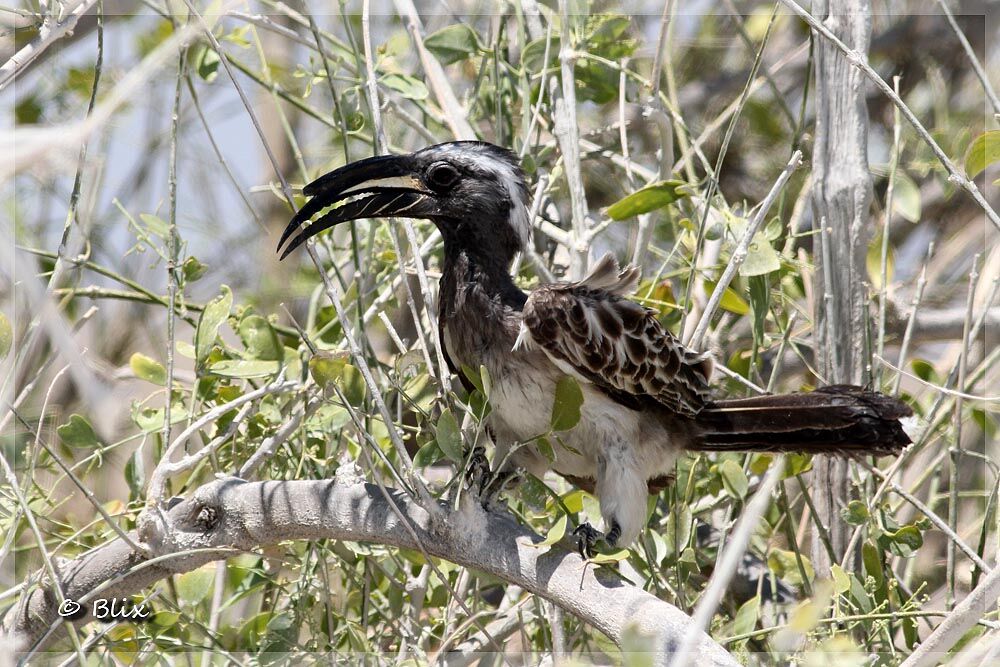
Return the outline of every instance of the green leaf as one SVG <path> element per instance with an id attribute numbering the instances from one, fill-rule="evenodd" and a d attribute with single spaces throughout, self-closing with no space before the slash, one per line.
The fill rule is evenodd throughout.
<path id="1" fill-rule="evenodd" d="M 747 634 L 755 629 L 759 617 L 760 603 L 760 596 L 755 596 L 740 606 L 734 621 L 732 635 L 739 635 Z"/>
<path id="2" fill-rule="evenodd" d="M 629 550 L 626 549 L 611 553 L 598 553 L 588 560 L 590 561 L 588 562 L 599 565 L 617 563 L 628 558 L 629 554 Z"/>
<path id="3" fill-rule="evenodd" d="M 540 548 L 545 547 L 550 547 L 562 540 L 566 532 L 568 521 L 568 515 L 562 514 L 554 525 L 548 531 L 545 539 L 541 542 L 533 545 Z"/>
<path id="4" fill-rule="evenodd" d="M 444 27 L 428 36 L 424 40 L 424 46 L 437 57 L 441 64 L 448 65 L 465 60 L 480 50 L 478 37 L 474 30 L 468 25 L 459 23 Z"/>
<path id="5" fill-rule="evenodd" d="M 772 549 L 768 555 L 767 563 L 770 570 L 777 576 L 794 585 L 803 585 L 803 581 L 798 564 L 796 553 L 790 550 Z M 815 573 L 810 561 L 806 556 L 800 555 L 807 578 L 811 581 L 815 578 Z"/>
<path id="6" fill-rule="evenodd" d="M 920 548 L 923 544 L 923 540 L 921 532 L 915 525 L 909 524 L 902 527 L 895 531 L 886 531 L 879 539 L 880 546 L 882 546 L 895 555 L 906 558 L 913 556 Z"/>
<path id="7" fill-rule="evenodd" d="M 840 594 L 844 594 L 849 590 L 851 585 L 850 578 L 838 564 L 833 564 L 831 567 L 831 574 L 834 582 L 835 590 Z"/>
<path id="8" fill-rule="evenodd" d="M 586 492 L 580 489 L 576 489 L 562 496 L 562 505 L 571 513 L 579 513 L 583 508 L 583 500 Z"/>
<path id="9" fill-rule="evenodd" d="M 870 515 L 867 507 L 865 503 L 859 500 L 851 500 L 846 508 L 841 510 L 842 516 L 847 523 L 853 525 L 861 525 L 867 522 Z"/>
<path id="10" fill-rule="evenodd" d="M 196 365 L 199 370 L 204 368 L 205 363 L 215 343 L 220 326 L 229 316 L 233 301 L 233 293 L 227 285 L 221 285 L 222 293 L 206 305 L 199 319 L 195 336 Z"/>
<path id="11" fill-rule="evenodd" d="M 180 355 L 192 360 L 196 359 L 196 352 L 194 346 L 186 341 L 178 340 L 176 344 L 176 350 Z"/>
<path id="12" fill-rule="evenodd" d="M 273 328 L 266 318 L 249 311 L 240 321 L 238 328 L 238 333 L 244 345 L 249 356 L 255 359 L 273 361 L 278 361 L 284 359 L 284 350 Z"/>
<path id="13" fill-rule="evenodd" d="M 739 270 L 739 274 L 744 277 L 765 275 L 780 269 L 780 260 L 776 251 L 762 233 L 758 232 L 751 241 L 746 258 Z"/>
<path id="14" fill-rule="evenodd" d="M 461 430 L 459 425 L 451 410 L 446 408 L 441 414 L 437 422 L 435 431 L 437 443 L 443 453 L 451 460 L 456 463 L 461 463 L 463 459 L 463 446 Z"/>
<path id="15" fill-rule="evenodd" d="M 540 480 L 529 473 L 525 477 L 518 490 L 518 496 L 525 506 L 536 512 L 540 512 L 546 507 L 546 503 L 550 496 L 550 492 L 547 486 Z M 549 516 L 548 512 L 545 516 Z"/>
<path id="16" fill-rule="evenodd" d="M 810 454 L 798 453 L 788 453 L 785 457 L 785 470 L 783 474 L 783 479 L 796 476 L 812 469 L 812 457 Z"/>
<path id="17" fill-rule="evenodd" d="M 480 365 L 481 388 L 481 390 L 487 399 L 491 398 L 492 386 L 492 381 L 488 370 L 485 365 Z"/>
<path id="18" fill-rule="evenodd" d="M 404 97 L 416 101 L 426 99 L 429 95 L 428 90 L 423 82 L 411 76 L 399 74 L 388 74 L 380 78 L 380 82 L 385 86 L 400 93 Z"/>
<path id="19" fill-rule="evenodd" d="M 921 199 L 919 186 L 905 173 L 901 170 L 897 170 L 894 181 L 892 206 L 895 213 L 912 223 L 919 222 L 921 215 Z"/>
<path id="20" fill-rule="evenodd" d="M 965 161 L 965 169 L 969 178 L 974 178 L 991 165 L 1000 161 L 1000 130 L 990 130 L 980 135 L 974 139 L 968 150 Z"/>
<path id="21" fill-rule="evenodd" d="M 139 216 L 142 221 L 146 224 L 147 231 L 161 238 L 166 239 L 169 235 L 169 224 L 156 215 L 145 213 L 141 213 Z"/>
<path id="22" fill-rule="evenodd" d="M 551 427 L 553 431 L 563 431 L 571 429 L 579 422 L 581 415 L 581 407 L 583 403 L 583 393 L 576 379 L 570 376 L 565 376 L 558 381 L 555 392 L 551 416 Z"/>
<path id="23" fill-rule="evenodd" d="M 144 467 L 142 457 L 142 451 L 139 447 L 129 458 L 124 469 L 124 475 L 129 488 L 130 496 L 130 500 L 134 500 L 140 497 L 145 487 L 145 481 Z"/>
<path id="24" fill-rule="evenodd" d="M 220 62 L 219 54 L 210 46 L 206 44 L 200 44 L 195 47 L 194 57 L 193 61 L 199 76 L 208 83 L 214 81 L 218 74 L 218 70 Z"/>
<path id="25" fill-rule="evenodd" d="M 884 582 L 884 573 L 881 558 L 875 546 L 870 543 L 866 542 L 862 545 L 862 557 L 865 573 L 870 576 L 875 580 L 876 586 L 881 587 Z"/>
<path id="26" fill-rule="evenodd" d="M 186 282 L 192 282 L 196 281 L 202 277 L 208 269 L 207 265 L 201 262 L 191 255 L 184 262 L 182 266 L 183 274 Z"/>
<path id="27" fill-rule="evenodd" d="M 57 434 L 62 442 L 67 445 L 73 447 L 96 447 L 100 445 L 100 442 L 90 423 L 85 417 L 74 413 L 70 417 L 68 422 L 56 428 Z"/>
<path id="28" fill-rule="evenodd" d="M 313 355 L 309 360 L 308 365 L 310 373 L 314 381 L 321 389 L 325 389 L 329 384 L 334 382 L 340 378 L 343 372 L 343 369 L 348 360 L 348 353 L 336 353 L 324 351 L 320 351 Z"/>
<path id="29" fill-rule="evenodd" d="M 157 361 L 143 354 L 137 352 L 131 355 L 129 362 L 131 368 L 136 377 L 164 387 L 167 383 L 167 373 L 165 367 Z"/>
<path id="30" fill-rule="evenodd" d="M 730 287 L 727 287 L 723 293 L 720 303 L 720 308 L 739 315 L 747 315 L 750 311 L 750 307 L 748 303 Z M 714 292 L 716 288 L 716 283 L 712 281 L 705 281 L 706 290 L 710 293 Z"/>
<path id="31" fill-rule="evenodd" d="M 464 364 L 461 368 L 462 373 L 474 387 L 477 390 L 481 393 L 485 394 L 481 373 Z"/>
<path id="32" fill-rule="evenodd" d="M 359 406 L 363 403 L 367 390 L 363 377 L 357 368 L 348 363 L 349 355 L 345 353 L 318 352 L 310 359 L 309 364 L 310 373 L 318 385 L 325 389 L 333 382 L 344 395 L 345 399 L 353 406 Z"/>
<path id="33" fill-rule="evenodd" d="M 211 564 L 177 576 L 177 594 L 181 601 L 192 606 L 205 599 L 212 590 L 216 571 L 215 564 Z"/>
<path id="34" fill-rule="evenodd" d="M 689 543 L 692 534 L 693 518 L 691 507 L 689 503 L 679 503 L 666 519 L 665 541 L 668 554 L 672 557 L 679 556 Z"/>
<path id="35" fill-rule="evenodd" d="M 235 360 L 223 360 L 213 363 L 208 369 L 210 373 L 218 376 L 243 379 L 273 376 L 280 370 L 280 363 L 276 361 L 260 360 L 247 360 L 237 359 Z"/>
<path id="36" fill-rule="evenodd" d="M 558 34 L 553 33 L 550 39 L 548 36 L 539 38 L 528 43 L 522 52 L 521 59 L 522 66 L 528 71 L 532 73 L 539 73 L 545 66 L 552 67 L 558 65 L 558 57 L 560 46 L 560 39 Z M 543 62 L 546 54 L 546 43 L 548 40 L 548 62 Z"/>
<path id="37" fill-rule="evenodd" d="M 752 314 L 752 332 L 755 349 L 759 349 L 766 345 L 764 339 L 766 319 L 769 310 L 770 298 L 769 279 L 763 275 L 754 275 L 748 279 L 749 300 Z"/>
<path id="38" fill-rule="evenodd" d="M 626 196 L 608 207 L 606 213 L 611 219 L 619 221 L 662 208 L 688 195 L 680 189 L 686 183 L 679 180 L 663 180 L 644 187 Z"/>
<path id="39" fill-rule="evenodd" d="M 175 625 L 180 618 L 181 613 L 172 611 L 158 610 L 151 618 L 152 623 L 162 628 L 166 628 Z"/>
<path id="40" fill-rule="evenodd" d="M 417 452 L 413 459 L 414 466 L 417 468 L 424 468 L 435 463 L 440 460 L 443 454 L 436 440 L 431 440 L 421 447 Z"/>
<path id="41" fill-rule="evenodd" d="M 145 433 L 150 433 L 158 431 L 163 427 L 165 414 L 165 410 L 162 408 L 141 407 L 133 403 L 131 416 L 134 423 Z M 188 419 L 188 411 L 182 406 L 175 403 L 172 407 L 171 414 L 171 425 L 183 422 Z"/>
<path id="42" fill-rule="evenodd" d="M 539 437 L 536 442 L 536 448 L 539 454 L 547 460 L 551 465 L 555 460 L 555 454 L 551 443 L 546 437 Z"/>
<path id="43" fill-rule="evenodd" d="M 718 468 L 724 487 L 729 494 L 736 498 L 741 499 L 745 498 L 748 491 L 749 485 L 747 478 L 741 466 L 735 460 L 728 459 L 719 464 Z"/>
<path id="44" fill-rule="evenodd" d="M 6 358 L 12 346 L 13 334 L 11 325 L 7 317 L 0 311 L 0 361 Z"/>
<path id="45" fill-rule="evenodd" d="M 911 360 L 910 365 L 917 377 L 926 382 L 937 383 L 937 375 L 933 365 L 929 362 L 923 359 L 915 358 Z"/>

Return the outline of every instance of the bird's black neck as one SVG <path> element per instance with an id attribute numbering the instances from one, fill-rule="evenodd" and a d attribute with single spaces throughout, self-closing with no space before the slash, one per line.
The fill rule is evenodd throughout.
<path id="1" fill-rule="evenodd" d="M 441 296 L 440 311 L 443 316 L 450 317 L 465 301 L 465 291 L 471 288 L 486 298 L 498 310 L 521 310 L 528 296 L 516 286 L 509 272 L 509 266 L 512 259 L 497 253 L 485 252 L 471 244 L 464 244 L 451 239 L 446 235 L 444 244 L 445 256 L 441 282 Z M 488 320 L 493 314 L 485 311 L 482 316 Z M 480 299 L 473 299 L 469 304 L 477 303 Z"/>

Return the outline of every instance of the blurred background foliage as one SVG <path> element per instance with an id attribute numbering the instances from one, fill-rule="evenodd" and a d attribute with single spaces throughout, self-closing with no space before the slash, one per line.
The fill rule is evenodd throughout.
<path id="1" fill-rule="evenodd" d="M 518 151 L 538 202 L 533 249 L 514 266 L 523 288 L 565 275 L 570 265 L 568 167 L 554 136 L 552 81 L 561 81 L 560 52 L 571 48 L 591 259 L 609 250 L 644 267 L 638 298 L 676 333 L 690 332 L 756 206 L 797 148 L 809 159 L 813 130 L 813 40 L 802 22 L 767 3 L 676 2 L 664 25 L 660 5 L 572 2 L 565 26 L 555 5 L 540 4 L 540 37 L 521 4 L 454 2 L 418 6 L 427 56 L 439 62 L 460 107 L 444 105 L 398 6 L 373 2 L 367 64 L 361 5 L 257 1 L 232 4 L 211 28 L 218 47 L 202 35 L 185 46 L 179 75 L 174 57 L 87 139 L 86 154 L 24 166 L 5 186 L 3 203 L 18 249 L 2 274 L 4 379 L 3 455 L 14 469 L 50 554 L 67 559 L 116 536 L 69 478 L 68 469 L 124 528 L 133 528 L 151 469 L 162 453 L 166 403 L 175 435 L 201 415 L 283 375 L 298 384 L 205 423 L 186 445 L 191 451 L 222 437 L 213 456 L 170 482 L 173 495 L 238 469 L 298 409 L 309 415 L 254 475 L 262 479 L 326 478 L 356 460 L 369 476 L 395 486 L 404 466 L 344 341 L 343 325 L 323 291 L 319 271 L 301 252 L 278 264 L 273 247 L 290 214 L 280 178 L 296 189 L 331 168 L 374 153 L 377 131 L 366 87 L 366 65 L 373 68 L 388 150 L 406 151 L 453 138 L 454 117 L 465 117 L 478 137 Z M 419 554 L 373 545 L 323 542 L 287 544 L 163 581 L 155 587 L 153 623 L 113 626 L 92 648 L 123 663 L 151 663 L 183 649 L 284 661 L 313 652 L 428 658 L 447 650 L 492 650 L 479 634 L 486 623 L 510 653 L 551 651 L 555 640 L 572 652 L 624 659 L 602 635 L 517 588 L 440 560 L 434 574 Z M 997 544 L 996 402 L 957 399 L 939 387 L 988 396 L 996 352 L 987 327 L 963 345 L 966 322 L 995 307 L 998 236 L 907 124 L 894 151 L 894 107 L 869 85 L 869 157 L 874 193 L 868 273 L 874 330 L 885 305 L 884 348 L 870 370 L 871 382 L 910 401 L 926 429 L 893 478 L 950 525 L 979 556 L 995 563 Z M 712 623 L 711 634 L 741 657 L 769 664 L 781 655 L 839 651 L 897 664 L 982 574 L 961 555 L 953 580 L 943 567 L 949 537 L 860 466 L 853 470 L 856 499 L 843 509 L 860 555 L 818 579 L 808 558 L 811 535 L 809 458 L 788 459 L 785 479 L 753 539 L 743 584 L 733 586 Z M 357 222 L 318 240 L 322 268 L 344 293 L 350 321 L 407 449 L 436 494 L 456 493 L 468 445 L 485 440 L 479 423 L 489 407 L 489 378 L 478 376 L 472 397 L 441 379 L 419 274 L 426 269 L 433 294 L 443 251 L 431 223 L 417 221 L 413 238 L 386 222 Z M 777 392 L 824 384 L 814 373 L 811 179 L 808 165 L 795 173 L 768 217 L 704 342 L 730 372 L 719 377 L 719 393 L 748 396 L 751 384 Z M 733 522 L 771 460 L 765 455 L 726 454 L 682 459 L 673 484 L 649 502 L 649 528 L 632 550 L 610 557 L 634 583 L 690 612 Z M 990 165 L 996 120 L 984 114 L 985 94 L 953 29 L 934 3 L 875 1 L 870 62 L 887 81 L 898 75 L 900 94 L 953 160 Z M 60 128 L 80 120 L 191 17 L 182 2 L 104 3 L 102 22 L 91 13 L 4 91 L 17 127 Z M 508 495 L 511 512 L 555 543 L 578 522 L 599 517 L 595 497 L 554 477 L 526 480 Z M 13 587 L 42 565 L 39 544 L 10 492 L 3 491 L 5 587 Z M 955 19 L 997 85 L 996 8 L 992 16 L 958 13 Z M 16 49 L 37 35 L 36 5 L 0 10 Z M 227 69 L 246 93 L 274 161 L 268 155 Z M 995 167 L 979 178 L 996 203 Z M 967 639 L 998 627 L 993 610 Z M 967 369 L 960 387 L 954 369 L 963 355 Z M 915 303 L 918 317 L 901 355 Z M 889 241 L 883 285 L 882 234 Z M 175 331 L 165 324 L 173 301 Z"/>

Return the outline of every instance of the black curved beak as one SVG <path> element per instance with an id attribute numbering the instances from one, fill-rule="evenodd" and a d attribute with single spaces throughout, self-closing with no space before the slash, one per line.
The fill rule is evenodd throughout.
<path id="1" fill-rule="evenodd" d="M 302 224 L 325 209 L 335 207 L 306 226 L 288 244 L 281 253 L 280 260 L 284 258 L 309 238 L 340 223 L 363 218 L 386 217 L 422 218 L 435 215 L 438 206 L 433 194 L 423 185 L 410 155 L 398 156 L 378 156 L 348 164 L 322 176 L 303 188 L 303 193 L 311 197 L 292 219 L 280 238 L 277 250 L 281 248 Z"/>

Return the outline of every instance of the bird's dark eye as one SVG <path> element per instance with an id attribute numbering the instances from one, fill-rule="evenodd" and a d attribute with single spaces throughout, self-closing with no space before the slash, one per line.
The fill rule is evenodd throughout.
<path id="1" fill-rule="evenodd" d="M 433 165 L 428 169 L 426 176 L 429 185 L 436 189 L 445 189 L 454 185 L 459 179 L 460 175 L 456 168 L 447 163 L 441 162 Z"/>

